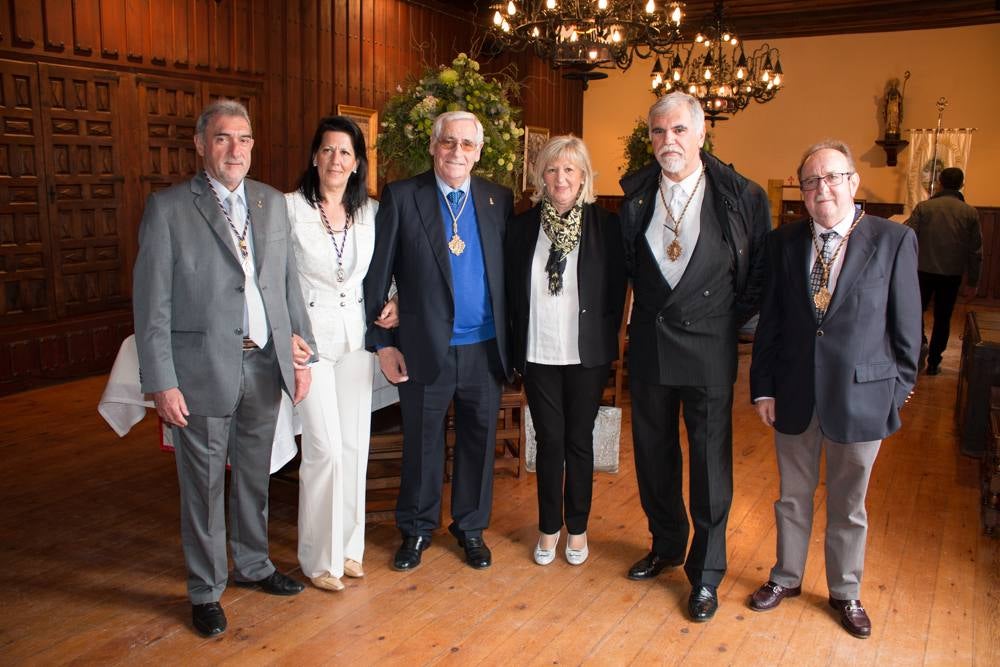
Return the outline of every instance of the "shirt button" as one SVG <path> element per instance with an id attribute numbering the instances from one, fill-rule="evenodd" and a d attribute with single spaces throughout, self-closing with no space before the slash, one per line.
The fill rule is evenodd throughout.
<path id="1" fill-rule="evenodd" d="M 711 293 L 710 290 L 706 290 L 703 292 L 703 296 L 706 297 L 710 296 Z"/>
<path id="2" fill-rule="evenodd" d="M 342 301 L 341 303 L 340 301 L 340 306 L 343 307 L 347 306 L 346 305 L 346 303 Z"/>
<path id="3" fill-rule="evenodd" d="M 344 292 L 340 293 L 340 297 L 346 297 L 346 293 L 342 293 Z"/>
<path id="4" fill-rule="evenodd" d="M 309 303 L 309 307 L 315 307 L 315 301 L 310 301 Z"/>
<path id="5" fill-rule="evenodd" d="M 821 337 L 824 335 L 824 331 L 821 329 L 820 328 L 817 332 L 817 337 Z"/>

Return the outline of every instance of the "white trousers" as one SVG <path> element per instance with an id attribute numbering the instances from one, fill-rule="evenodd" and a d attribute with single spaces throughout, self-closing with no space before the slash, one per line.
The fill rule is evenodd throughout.
<path id="1" fill-rule="evenodd" d="M 362 563 L 364 548 L 365 508 L 365 488 L 369 441 L 374 355 L 362 349 L 344 353 L 331 359 L 325 356 L 312 367 L 312 384 L 307 397 L 298 407 L 302 425 L 302 432 L 298 519 L 298 558 L 304 575 L 312 578 L 329 574 L 338 578 L 342 576 L 345 558 Z"/>

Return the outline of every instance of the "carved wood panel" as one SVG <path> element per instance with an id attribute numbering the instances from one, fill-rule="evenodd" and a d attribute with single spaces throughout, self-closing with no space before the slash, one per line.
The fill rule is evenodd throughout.
<path id="1" fill-rule="evenodd" d="M 124 178 L 122 169 L 119 91 L 117 74 L 101 70 L 40 64 L 39 78 L 42 95 L 42 126 L 46 148 L 46 172 L 50 180 L 49 194 L 50 208 L 49 222 L 52 244 L 56 309 L 59 316 L 98 312 L 128 305 L 122 229 L 129 223 L 122 216 Z"/>
<path id="2" fill-rule="evenodd" d="M 266 120 L 262 112 L 262 92 L 261 87 L 255 84 L 242 84 L 211 82 L 206 82 L 201 85 L 203 90 L 202 107 L 219 98 L 228 98 L 241 102 L 249 112 L 254 136 L 268 136 Z M 251 167 L 248 173 L 249 177 L 269 183 L 266 167 L 268 162 L 267 141 L 255 141 L 252 153 Z M 202 166 L 199 160 L 198 168 Z"/>
<path id="3" fill-rule="evenodd" d="M 197 117 L 201 109 L 201 94 L 199 84 L 193 81 L 173 79 L 165 77 L 142 76 L 137 78 L 139 111 L 142 122 L 140 143 L 143 157 L 141 175 L 143 186 L 143 199 L 150 193 L 188 179 L 198 169 L 200 164 L 193 141 Z"/>
<path id="4" fill-rule="evenodd" d="M 46 189 L 43 167 L 43 148 L 37 68 L 34 64 L 0 61 L 0 319 L 6 324 L 26 324 L 49 317 L 54 298 L 51 278 L 45 193 Z"/>

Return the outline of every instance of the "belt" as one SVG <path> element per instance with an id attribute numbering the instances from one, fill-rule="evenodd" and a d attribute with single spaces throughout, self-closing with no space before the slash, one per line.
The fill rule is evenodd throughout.
<path id="1" fill-rule="evenodd" d="M 242 348 L 244 351 L 256 349 L 259 349 L 259 346 L 251 339 L 245 336 L 242 340 Z"/>

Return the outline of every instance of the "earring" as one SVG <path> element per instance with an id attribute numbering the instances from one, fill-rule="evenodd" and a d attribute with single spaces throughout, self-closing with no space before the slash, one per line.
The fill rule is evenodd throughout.
<path id="1" fill-rule="evenodd" d="M 315 160 L 312 161 L 312 166 L 315 167 L 317 167 L 317 161 Z"/>
<path id="2" fill-rule="evenodd" d="M 357 174 L 357 169 L 354 169 L 352 172 L 352 174 Z"/>

